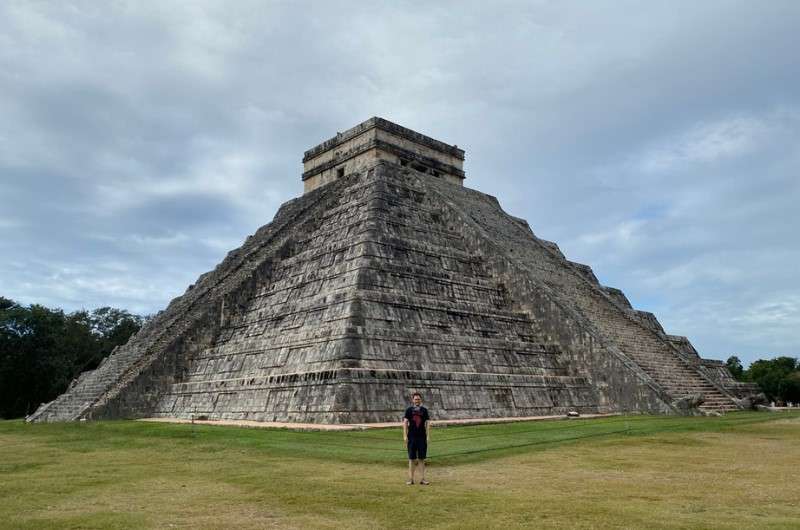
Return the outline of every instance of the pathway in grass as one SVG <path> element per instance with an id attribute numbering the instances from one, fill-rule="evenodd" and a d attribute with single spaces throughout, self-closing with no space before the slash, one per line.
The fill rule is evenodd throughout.
<path id="1" fill-rule="evenodd" d="M 434 525 L 458 527 L 531 522 L 581 526 L 676 526 L 687 525 L 789 527 L 800 519 L 800 490 L 792 474 L 800 461 L 800 414 L 737 413 L 718 418 L 630 417 L 439 428 L 432 433 L 431 489 L 403 486 L 404 450 L 399 430 L 312 432 L 121 422 L 46 425 L 0 422 L 0 526 L 36 527 L 223 526 L 404 526 L 409 502 L 420 508 Z"/>

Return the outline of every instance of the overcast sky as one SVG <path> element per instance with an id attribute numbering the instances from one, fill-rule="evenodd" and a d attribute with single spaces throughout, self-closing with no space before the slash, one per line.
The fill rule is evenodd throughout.
<path id="1" fill-rule="evenodd" d="M 556 241 L 569 259 L 591 265 L 602 283 L 622 289 L 636 307 L 655 313 L 669 333 L 688 335 L 703 356 L 724 359 L 736 353 L 745 361 L 780 354 L 800 355 L 800 61 L 800 1 L 740 2 L 351 2 L 24 2 L 0 1 L 0 295 L 24 302 L 72 310 L 110 305 L 141 313 L 155 313 L 273 216 L 281 203 L 300 194 L 302 151 L 375 114 L 466 149 L 467 186 L 497 196 L 506 211 L 528 220 L 537 236 Z"/>

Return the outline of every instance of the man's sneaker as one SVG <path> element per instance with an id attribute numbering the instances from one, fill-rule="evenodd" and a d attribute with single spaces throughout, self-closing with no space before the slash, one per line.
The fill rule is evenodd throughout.
<path id="1" fill-rule="evenodd" d="M 406 485 L 413 485 L 414 483 L 414 481 L 412 480 L 408 480 L 406 483 Z"/>
<path id="2" fill-rule="evenodd" d="M 423 479 L 418 483 L 421 485 L 428 485 L 431 483 L 429 482 L 428 481 Z"/>

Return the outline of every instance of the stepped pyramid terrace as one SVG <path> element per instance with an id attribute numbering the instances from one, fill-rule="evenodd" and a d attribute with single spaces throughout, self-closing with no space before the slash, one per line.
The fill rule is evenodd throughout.
<path id="1" fill-rule="evenodd" d="M 465 187 L 464 150 L 379 118 L 372 118 L 306 151 L 303 161 L 304 194 L 284 204 L 272 220 L 171 303 L 125 345 L 117 349 L 95 370 L 82 374 L 65 393 L 30 416 L 29 421 L 157 417 L 324 423 L 359 423 L 397 421 L 411 391 L 420 391 L 437 419 L 479 418 L 621 412 L 686 413 L 685 403 L 702 396 L 699 412 L 732 411 L 750 387 L 735 382 L 722 363 L 701 358 L 686 338 L 669 334 L 652 314 L 635 310 L 621 290 L 599 284 L 590 267 L 567 260 L 556 244 L 537 237 L 525 221 L 505 213 L 494 197 Z"/>

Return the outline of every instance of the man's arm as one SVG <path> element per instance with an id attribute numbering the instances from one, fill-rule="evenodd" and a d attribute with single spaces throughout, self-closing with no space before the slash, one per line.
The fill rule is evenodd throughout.
<path id="1" fill-rule="evenodd" d="M 424 423 L 425 430 L 426 436 L 426 445 L 430 440 L 430 432 L 431 428 L 430 417 L 428 412 L 425 408 Z"/>
<path id="2" fill-rule="evenodd" d="M 408 421 L 405 417 L 403 420 L 403 439 L 406 444 L 408 441 Z"/>

